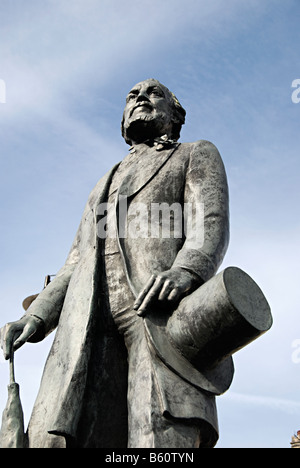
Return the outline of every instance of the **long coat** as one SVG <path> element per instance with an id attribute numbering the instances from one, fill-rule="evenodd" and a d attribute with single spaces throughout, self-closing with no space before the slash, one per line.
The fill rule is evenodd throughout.
<path id="1" fill-rule="evenodd" d="M 196 233 L 192 220 L 187 220 L 184 238 L 129 238 L 119 239 L 119 246 L 129 284 L 135 296 L 152 273 L 164 271 L 174 267 L 184 268 L 196 274 L 204 283 L 217 272 L 228 246 L 229 234 L 228 192 L 225 170 L 218 151 L 212 143 L 202 140 L 194 143 L 177 144 L 162 150 L 149 149 L 149 156 L 141 160 L 119 188 L 119 195 L 137 203 L 142 203 L 150 209 L 150 203 L 167 203 L 169 207 L 174 203 L 200 203 L 203 208 L 202 234 Z M 52 282 L 44 289 L 26 312 L 42 319 L 44 323 L 44 332 L 32 337 L 31 341 L 40 341 L 57 327 L 56 335 L 46 363 L 38 396 L 33 411 L 30 425 L 36 425 L 40 419 L 49 432 L 76 437 L 77 428 L 85 389 L 87 372 L 91 353 L 93 320 L 96 311 L 101 311 L 101 303 L 98 292 L 98 286 L 101 279 L 99 269 L 101 243 L 97 234 L 99 205 L 106 201 L 108 189 L 117 165 L 99 181 L 89 196 L 81 222 L 67 260 Z M 218 394 L 226 390 L 230 382 L 220 383 L 220 368 L 207 373 L 195 368 L 170 346 L 164 336 L 166 321 L 158 324 L 153 321 L 150 313 L 145 320 L 145 330 L 157 354 L 172 371 L 205 393 Z M 99 365 L 105 368 L 106 363 L 102 361 Z M 183 407 L 181 417 L 185 416 Z"/>

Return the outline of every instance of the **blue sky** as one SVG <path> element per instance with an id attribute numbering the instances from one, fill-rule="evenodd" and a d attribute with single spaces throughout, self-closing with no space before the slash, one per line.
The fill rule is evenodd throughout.
<path id="1" fill-rule="evenodd" d="M 236 447 L 289 448 L 291 437 L 300 427 L 300 400 L 299 395 L 300 343 L 299 232 L 299 189 L 300 105 L 291 101 L 293 80 L 300 78 L 299 55 L 299 32 L 300 6 L 298 0 L 231 0 L 141 1 L 101 0 L 30 0 L 0 3 L 0 79 L 6 83 L 6 103 L 0 103 L 1 179 L 0 188 L 1 202 L 0 325 L 19 318 L 23 313 L 21 303 L 26 296 L 40 291 L 46 274 L 54 274 L 63 264 L 78 226 L 88 194 L 101 176 L 127 154 L 127 146 L 120 135 L 120 125 L 126 94 L 133 85 L 146 78 L 157 78 L 174 92 L 187 112 L 186 123 L 182 130 L 181 141 L 210 140 L 217 146 L 224 160 L 230 189 L 231 243 L 221 269 L 232 264 L 242 268 L 261 286 L 271 306 L 274 322 L 271 331 L 235 355 L 236 374 L 231 389 L 218 400 L 220 433 L 219 448 Z M 53 336 L 49 336 L 43 343 L 25 346 L 16 354 L 16 376 L 19 381 L 26 422 L 30 415 L 43 367 Z M 7 394 L 8 366 L 0 357 L 0 412 L 4 408 Z"/>

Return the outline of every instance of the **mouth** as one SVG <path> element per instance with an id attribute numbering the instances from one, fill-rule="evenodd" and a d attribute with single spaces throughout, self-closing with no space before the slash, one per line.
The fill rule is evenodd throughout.
<path id="1" fill-rule="evenodd" d="M 134 106 L 130 113 L 130 117 L 131 117 L 135 110 L 142 107 L 145 108 L 149 109 L 151 111 L 153 110 L 153 106 L 150 103 L 142 101 L 142 102 L 139 103 Z"/>

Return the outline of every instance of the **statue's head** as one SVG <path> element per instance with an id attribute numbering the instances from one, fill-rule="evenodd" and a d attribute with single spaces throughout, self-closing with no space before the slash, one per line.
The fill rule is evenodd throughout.
<path id="1" fill-rule="evenodd" d="M 185 115 L 186 113 L 173 93 L 172 93 L 163 85 L 158 81 L 154 79 L 148 79 L 135 85 L 128 94 L 126 100 L 126 104 L 121 125 L 122 135 L 128 144 L 140 143 L 152 138 L 155 138 L 167 134 L 169 139 L 178 141 L 181 128 L 185 121 Z"/>

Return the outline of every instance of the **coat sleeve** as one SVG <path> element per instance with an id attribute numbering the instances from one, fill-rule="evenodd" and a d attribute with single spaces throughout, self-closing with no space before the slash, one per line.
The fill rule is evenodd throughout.
<path id="1" fill-rule="evenodd" d="M 229 240 L 229 211 L 227 178 L 222 160 L 216 147 L 208 141 L 200 140 L 193 145 L 187 170 L 184 198 L 185 228 L 185 241 L 175 260 L 173 267 L 180 267 L 195 273 L 204 282 L 213 276 L 219 268 L 227 249 Z"/>

